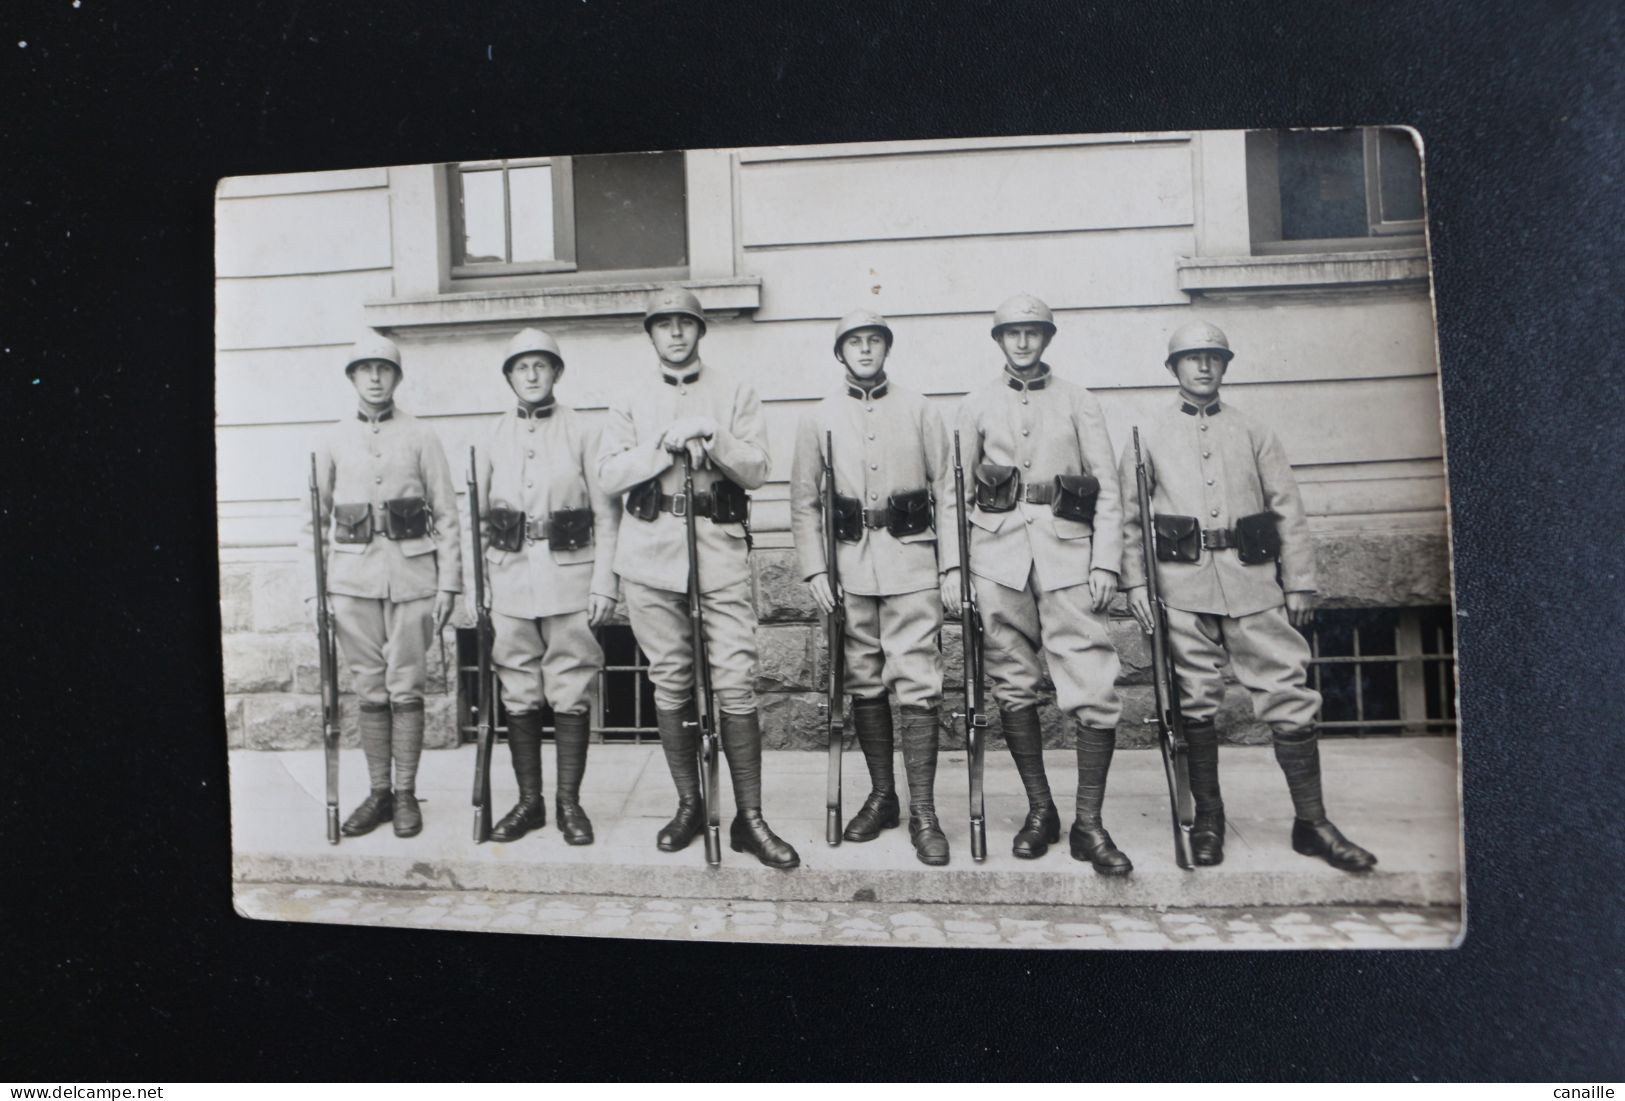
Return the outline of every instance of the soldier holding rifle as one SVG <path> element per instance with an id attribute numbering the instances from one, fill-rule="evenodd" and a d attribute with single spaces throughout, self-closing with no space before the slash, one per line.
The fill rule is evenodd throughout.
<path id="1" fill-rule="evenodd" d="M 851 693 L 853 724 L 870 775 L 871 792 L 842 835 L 846 841 L 867 842 L 901 822 L 894 776 L 894 738 L 889 693 L 899 703 L 902 747 L 908 786 L 910 834 L 918 859 L 931 866 L 949 863 L 949 847 L 936 813 L 933 790 L 938 754 L 942 666 L 938 640 L 944 611 L 959 613 L 958 549 L 953 537 L 956 521 L 947 436 L 942 420 L 923 396 L 888 379 L 884 368 L 895 337 L 885 318 L 862 309 L 843 317 L 836 326 L 833 354 L 846 367 L 842 387 L 801 417 L 790 484 L 792 528 L 802 575 L 825 616 L 844 609 L 845 690 Z M 832 451 L 836 561 L 829 561 L 820 498 L 826 436 Z M 838 574 L 841 592 L 832 585 L 831 575 Z"/>
<path id="2" fill-rule="evenodd" d="M 549 334 L 529 327 L 512 337 L 503 354 L 503 372 L 518 404 L 496 421 L 476 462 L 484 528 L 484 548 L 492 593 L 493 657 L 508 718 L 508 742 L 520 795 L 518 803 L 491 829 L 490 840 L 509 843 L 546 822 L 541 749 L 544 704 L 553 710 L 557 765 L 555 804 L 557 825 L 567 844 L 591 844 L 593 827 L 579 800 L 588 749 L 591 696 L 604 656 L 593 631 L 612 615 L 619 593 L 612 566 L 620 513 L 619 503 L 600 488 L 596 468 L 599 434 L 553 393 L 566 368 L 559 346 Z"/>
<path id="3" fill-rule="evenodd" d="M 1297 629 L 1313 619 L 1314 555 L 1299 489 L 1276 435 L 1218 396 L 1232 353 L 1224 332 L 1199 320 L 1182 326 L 1171 337 L 1166 364 L 1179 392 L 1138 434 L 1150 484 L 1157 574 L 1179 686 L 1195 815 L 1189 842 L 1196 865 L 1220 864 L 1226 828 L 1218 775 L 1218 734 L 1215 719 L 1223 692 L 1221 669 L 1227 655 L 1238 681 L 1249 690 L 1257 717 L 1271 728 L 1275 754 L 1288 785 L 1296 815 L 1291 836 L 1293 849 L 1347 871 L 1365 871 L 1376 864 L 1375 856 L 1346 839 L 1327 819 L 1323 803 L 1315 721 L 1321 698 L 1306 682 L 1311 650 Z M 1125 560 L 1124 586 L 1131 610 L 1148 633 L 1155 626 L 1140 558 L 1130 553 Z M 1132 500 L 1124 523 L 1129 541 L 1138 542 L 1143 518 Z M 1123 477 L 1132 477 L 1136 458 L 1129 447 L 1121 458 Z"/>
<path id="4" fill-rule="evenodd" d="M 737 811 L 729 832 L 733 849 L 753 853 L 764 865 L 789 870 L 800 863 L 794 848 L 774 834 L 763 818 L 761 800 L 762 737 L 754 685 L 756 616 L 751 600 L 747 490 L 758 488 L 770 472 L 761 405 L 754 389 L 741 377 L 702 362 L 698 353 L 707 322 L 696 298 L 683 288 L 667 288 L 651 295 L 643 323 L 659 359 L 658 379 L 618 395 L 611 405 L 597 462 L 603 491 L 624 498 L 626 518 L 619 531 L 613 566 L 622 581 L 630 625 L 650 663 L 661 741 L 678 793 L 678 811 L 656 837 L 661 851 L 678 851 L 689 845 L 705 824 L 698 755 L 701 717 L 696 704 L 696 669 L 688 595 L 691 571 L 698 574 L 709 669 Z M 690 496 L 684 493 L 684 454 L 692 471 L 696 554 L 691 562 L 686 533 Z"/>
<path id="5" fill-rule="evenodd" d="M 359 398 L 358 412 L 327 431 L 315 454 L 319 523 L 329 545 L 326 581 L 339 645 L 349 663 L 359 706 L 360 739 L 369 774 L 370 794 L 342 824 L 346 836 L 364 835 L 389 820 L 397 836 L 410 837 L 422 831 L 422 817 L 414 788 L 423 741 L 426 656 L 430 641 L 452 616 L 462 584 L 458 509 L 447 460 L 436 434 L 424 424 L 395 406 L 393 396 L 403 376 L 400 353 L 392 341 L 369 331 L 350 348 L 345 370 Z"/>
<path id="6" fill-rule="evenodd" d="M 1102 825 L 1101 810 L 1121 706 L 1114 685 L 1120 662 L 1109 637 L 1106 612 L 1117 586 L 1122 557 L 1122 504 L 1117 470 L 1099 402 L 1085 389 L 1055 375 L 1042 357 L 1057 331 L 1049 306 L 1028 294 L 1005 301 L 994 314 L 992 335 L 1007 361 L 999 378 L 966 396 L 958 421 L 965 465 L 974 478 L 968 516 L 972 527 L 970 568 L 984 621 L 986 666 L 1000 710 L 1002 731 L 1028 796 L 1029 812 L 1011 846 L 1017 858 L 1038 858 L 1059 838 L 1060 819 L 1045 776 L 1038 710 L 1039 648 L 1047 654 L 1058 707 L 1075 721 L 1078 770 L 1076 816 L 1069 839 L 1071 854 L 1104 875 L 1126 875 L 1133 867 Z"/>

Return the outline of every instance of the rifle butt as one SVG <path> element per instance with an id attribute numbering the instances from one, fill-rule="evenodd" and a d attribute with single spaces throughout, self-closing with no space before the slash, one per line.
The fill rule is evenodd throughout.
<path id="1" fill-rule="evenodd" d="M 970 822 L 970 844 L 973 861 L 980 863 L 986 861 L 987 851 L 985 817 L 973 817 Z"/>
<path id="2" fill-rule="evenodd" d="M 483 844 L 489 840 L 492 828 L 492 816 L 488 799 L 486 802 L 476 807 L 474 813 L 472 839 L 477 844 Z"/>
<path id="3" fill-rule="evenodd" d="M 718 824 L 708 822 L 705 829 L 704 847 L 705 851 L 705 859 L 708 866 L 717 867 L 721 865 L 722 859 L 722 853 L 720 837 L 720 828 Z"/>
<path id="4" fill-rule="evenodd" d="M 842 842 L 842 810 L 838 803 L 836 806 L 826 808 L 826 841 L 829 846 L 834 847 L 840 846 Z"/>
<path id="5" fill-rule="evenodd" d="M 326 809 L 326 830 L 327 840 L 330 845 L 337 845 L 340 839 L 339 824 L 339 816 L 338 807 L 329 805 Z"/>

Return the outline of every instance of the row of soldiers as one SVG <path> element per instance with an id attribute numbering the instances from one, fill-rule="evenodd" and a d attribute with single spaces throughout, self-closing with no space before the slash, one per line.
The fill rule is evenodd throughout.
<path id="1" fill-rule="evenodd" d="M 1045 771 L 1039 716 L 1041 653 L 1075 735 L 1077 770 L 1070 854 L 1107 876 L 1132 870 L 1100 817 L 1121 705 L 1106 612 L 1119 590 L 1145 631 L 1154 619 L 1138 548 L 1142 523 L 1154 523 L 1156 562 L 1188 740 L 1194 862 L 1219 864 L 1225 836 L 1216 721 L 1226 657 L 1267 725 L 1294 804 L 1293 849 L 1355 872 L 1376 862 L 1330 823 L 1323 808 L 1308 647 L 1299 630 L 1313 616 L 1314 559 L 1298 487 L 1276 436 L 1218 395 L 1233 352 L 1220 329 L 1198 320 L 1174 332 L 1165 362 L 1178 390 L 1139 432 L 1154 516 L 1141 517 L 1133 493 L 1134 455 L 1114 456 L 1098 399 L 1053 371 L 1043 357 L 1058 330 L 1049 307 L 1024 294 L 998 306 L 990 328 L 1004 367 L 960 404 L 956 427 L 973 490 L 955 493 L 948 429 L 933 405 L 886 374 L 895 334 L 883 316 L 860 309 L 837 323 L 832 349 L 845 378 L 800 420 L 790 478 L 791 521 L 801 574 L 822 613 L 844 610 L 845 689 L 872 790 L 842 836 L 870 842 L 903 820 L 893 761 L 901 741 L 912 845 L 922 863 L 946 865 L 950 850 L 934 804 L 943 674 L 939 637 L 944 615 L 959 615 L 963 564 L 953 535 L 964 510 L 988 679 L 1030 810 L 1011 843 L 1016 858 L 1037 859 L 1059 840 L 1061 820 Z M 693 294 L 676 286 L 652 294 L 642 323 L 658 360 L 648 382 L 616 396 L 600 429 L 556 398 L 567 360 L 551 335 L 529 327 L 510 340 L 500 365 L 517 403 L 493 425 L 477 460 L 493 645 L 520 800 L 489 835 L 508 843 L 544 826 L 543 706 L 553 710 L 556 746 L 555 824 L 568 844 L 591 844 L 594 830 L 579 796 L 588 750 L 590 694 L 604 658 L 595 633 L 622 601 L 654 686 L 659 737 L 677 792 L 677 810 L 655 839 L 662 852 L 685 849 L 703 828 L 689 594 L 688 500 L 697 518 L 703 636 L 735 804 L 730 845 L 777 869 L 796 868 L 799 854 L 764 821 L 747 493 L 767 481 L 770 465 L 761 401 L 747 376 L 701 360 L 708 319 Z M 387 820 L 403 838 L 423 828 L 414 782 L 422 743 L 426 650 L 454 613 L 462 578 L 457 508 L 447 460 L 432 430 L 394 405 L 403 363 L 391 341 L 372 333 L 354 345 L 346 365 L 360 408 L 327 436 L 317 454 L 318 514 L 331 546 L 326 578 L 338 640 L 352 671 L 371 792 L 342 825 L 345 835 L 365 834 Z M 833 474 L 835 539 L 824 530 L 825 440 Z"/>

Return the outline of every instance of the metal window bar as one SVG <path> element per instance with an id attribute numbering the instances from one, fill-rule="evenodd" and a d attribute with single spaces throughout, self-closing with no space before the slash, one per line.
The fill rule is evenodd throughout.
<path id="1" fill-rule="evenodd" d="M 1323 696 L 1322 714 L 1316 717 L 1323 732 L 1360 736 L 1370 733 L 1454 733 L 1457 724 L 1454 712 L 1454 656 L 1444 624 L 1435 624 L 1431 633 L 1432 653 L 1421 651 L 1423 614 L 1448 613 L 1448 609 L 1402 609 L 1394 625 L 1361 622 L 1361 612 L 1349 613 L 1350 655 L 1323 654 L 1322 624 L 1329 625 L 1324 617 L 1338 617 L 1339 610 L 1322 611 L 1321 618 L 1308 632 L 1312 656 L 1310 670 L 1314 688 Z M 1395 670 L 1398 716 L 1390 718 L 1367 714 L 1366 672 L 1387 666 Z M 1354 718 L 1328 720 L 1324 716 L 1328 676 L 1345 670 L 1354 705 Z M 1373 653 L 1364 633 L 1374 630 L 1392 630 L 1392 653 Z M 1422 677 L 1433 675 L 1436 698 L 1428 701 L 1425 680 L 1416 681 L 1422 692 L 1406 691 L 1406 679 L 1413 673 Z"/>
<path id="2" fill-rule="evenodd" d="M 643 697 L 648 678 L 648 659 L 633 639 L 634 657 L 631 664 L 608 663 L 600 670 L 591 708 L 590 730 L 596 743 L 641 744 L 658 737 L 658 728 L 650 721 L 646 723 Z M 456 633 L 457 706 L 459 715 L 458 734 L 459 742 L 472 742 L 477 732 L 476 685 L 478 670 L 473 629 L 459 629 Z M 633 674 L 632 725 L 605 725 L 605 699 L 610 683 L 610 674 Z M 496 703 L 496 732 L 499 740 L 505 740 L 507 731 L 506 711 L 499 697 Z M 602 644 L 606 639 L 606 631 L 626 631 L 625 639 L 631 639 L 630 627 L 611 625 L 596 632 Z M 544 727 L 544 738 L 553 732 L 550 709 L 543 709 L 548 721 Z"/>

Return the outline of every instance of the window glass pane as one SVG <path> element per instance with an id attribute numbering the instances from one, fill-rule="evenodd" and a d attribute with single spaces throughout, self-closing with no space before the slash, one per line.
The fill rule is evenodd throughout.
<path id="1" fill-rule="evenodd" d="M 686 266 L 686 185 L 682 152 L 585 156 L 573 158 L 573 184 L 578 271 L 590 271 Z"/>
<path id="2" fill-rule="evenodd" d="M 1384 129 L 1377 134 L 1382 218 L 1385 222 L 1421 220 L 1423 216 L 1420 158 L 1409 134 L 1402 131 Z"/>
<path id="3" fill-rule="evenodd" d="M 502 263 L 506 258 L 502 185 L 501 171 L 461 171 L 462 207 L 461 211 L 464 234 L 462 262 L 467 264 Z"/>
<path id="4" fill-rule="evenodd" d="M 509 177 L 513 262 L 550 260 L 555 258 L 555 248 L 552 167 L 546 165 L 510 169 Z"/>
<path id="5" fill-rule="evenodd" d="M 1284 132 L 1279 135 L 1279 176 L 1282 240 L 1364 237 L 1369 234 L 1366 200 L 1363 136 L 1359 130 L 1324 132 Z"/>

